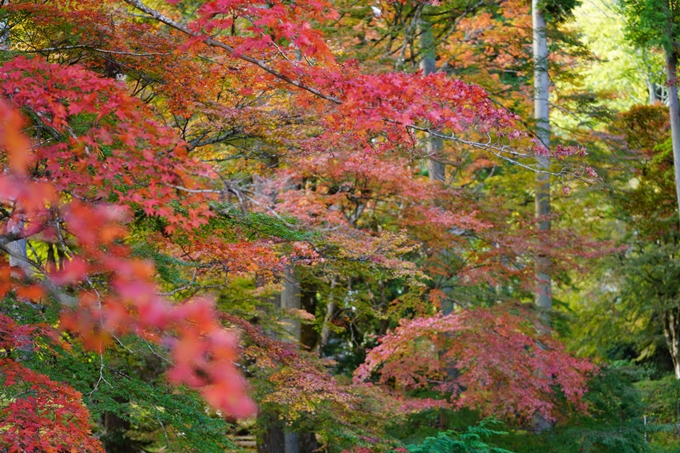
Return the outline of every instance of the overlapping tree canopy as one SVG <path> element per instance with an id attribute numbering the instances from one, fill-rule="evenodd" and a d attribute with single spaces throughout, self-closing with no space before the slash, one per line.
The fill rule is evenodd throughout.
<path id="1" fill-rule="evenodd" d="M 104 371 L 107 351 L 127 350 L 133 340 L 163 359 L 162 371 L 172 383 L 195 389 L 214 409 L 241 419 L 256 413 L 246 380 L 263 408 L 287 413 L 290 419 L 333 417 L 356 429 L 379 409 L 361 410 L 377 401 L 394 408 L 419 405 L 362 384 L 338 383 L 318 360 L 333 330 L 354 333 L 369 324 L 382 336 L 396 319 L 409 318 L 370 353 L 358 376 L 392 384 L 392 389 L 446 379 L 446 367 L 454 366 L 462 378 L 439 386 L 452 405 L 499 411 L 510 419 L 527 420 L 537 412 L 553 418 L 558 388 L 578 408 L 593 366 L 572 357 L 529 314 L 500 307 L 533 287 L 532 259 L 538 253 L 554 258 L 556 270 L 573 266 L 573 256 L 589 254 L 589 245 L 574 234 L 557 230 L 539 241 L 531 219 L 510 220 L 498 201 L 427 179 L 419 165 L 425 133 L 438 135 L 468 152 L 530 168 L 535 155 L 565 158 L 583 149 L 565 146 L 549 151 L 532 140 L 519 117 L 491 100 L 484 88 L 438 73 L 394 71 L 344 58 L 345 49 L 320 31 L 341 16 L 325 1 L 154 1 L 128 0 L 41 2 L 26 0 L 3 5 L 0 20 L 8 31 L 0 67 L 0 145 L 4 170 L 0 179 L 3 260 L 0 274 L 4 304 L 57 310 L 60 316 L 28 325 L 0 309 L 0 375 L 9 403 L 0 403 L 2 446 L 10 451 L 57 451 L 74 446 L 80 451 L 101 451 L 84 421 L 88 416 L 75 389 L 28 369 L 24 363 L 58 358 L 83 345 Z M 293 274 L 318 307 L 273 312 L 267 308 L 280 277 Z M 303 352 L 273 336 L 286 336 L 280 318 L 317 323 L 318 339 Z M 446 288 L 455 279 L 455 288 L 470 288 L 464 301 Z M 445 300 L 460 307 L 444 316 L 436 315 Z M 473 30 L 491 17 L 484 13 L 469 25 Z M 101 370 L 90 398 L 106 378 Z M 473 309 L 480 298 L 488 308 Z M 81 429 L 67 429 L 77 420 Z"/>

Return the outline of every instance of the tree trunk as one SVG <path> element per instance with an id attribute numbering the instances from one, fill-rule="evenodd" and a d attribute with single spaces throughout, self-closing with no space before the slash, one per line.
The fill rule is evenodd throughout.
<path id="1" fill-rule="evenodd" d="M 10 267 L 21 269 L 27 278 L 33 275 L 33 268 L 27 262 L 27 244 L 25 239 L 19 239 L 19 240 L 8 243 L 6 248 L 15 256 L 9 255 L 9 261 Z M 0 50 L 8 50 L 10 42 L 9 37 L 9 23 L 4 21 L 0 20 Z M 20 220 L 16 223 L 10 222 L 8 229 L 8 233 L 13 234 L 21 233 L 24 224 L 23 220 L 23 216 L 17 216 Z M 0 0 L 0 7 L 9 4 L 9 0 Z"/>
<path id="2" fill-rule="evenodd" d="M 284 271 L 284 286 L 282 291 L 278 297 L 279 307 L 283 310 L 299 310 L 301 307 L 301 295 L 299 282 L 296 274 L 294 268 L 290 267 L 286 267 Z M 286 340 L 296 343 L 299 343 L 301 328 L 301 324 L 298 319 L 288 318 L 284 318 L 283 322 L 285 326 L 285 329 L 289 336 Z"/>
<path id="3" fill-rule="evenodd" d="M 548 53 L 545 18 L 539 6 L 540 0 L 532 0 L 534 76 L 534 90 L 536 130 L 537 138 L 546 149 L 550 149 L 549 96 Z M 537 157 L 537 167 L 538 171 L 535 178 L 535 214 L 538 221 L 539 230 L 541 234 L 548 234 L 551 228 L 549 216 L 551 211 L 550 200 L 550 174 L 540 172 L 550 171 L 550 159 L 546 157 Z M 552 299 L 550 259 L 542 253 L 538 253 L 536 264 L 537 285 L 535 293 L 535 302 L 545 321 L 549 323 L 549 317 L 552 306 Z"/>
<path id="4" fill-rule="evenodd" d="M 10 34 L 10 31 L 8 22 L 0 21 L 0 51 L 4 51 L 9 50 L 9 46 L 10 42 L 9 38 Z M 0 0 L 0 7 L 7 5 L 9 2 L 9 0 Z"/>
<path id="5" fill-rule="evenodd" d="M 26 276 L 32 276 L 32 267 L 27 262 L 27 244 L 25 239 L 19 239 L 19 240 L 8 243 L 6 247 L 13 254 L 9 256 L 9 261 L 10 267 L 15 267 L 21 269 Z M 14 230 L 9 232 L 14 233 Z"/>
<path id="6" fill-rule="evenodd" d="M 296 433 L 287 429 L 280 421 L 276 420 L 267 424 L 266 430 L 262 436 L 258 441 L 257 448 L 259 453 L 300 453 L 300 436 Z M 300 309 L 301 305 L 301 294 L 299 281 L 293 267 L 285 267 L 283 279 L 283 289 L 280 294 L 275 297 L 275 305 L 282 310 L 293 309 Z M 283 322 L 286 333 L 285 340 L 299 345 L 301 329 L 301 324 L 299 320 L 290 318 L 284 316 Z M 270 419 L 277 417 L 274 415 L 264 414 Z"/>
<path id="7" fill-rule="evenodd" d="M 336 283 L 335 277 L 332 277 L 326 308 L 326 312 L 322 326 L 319 342 L 317 344 L 316 351 L 321 357 L 330 338 L 331 330 L 330 325 L 337 309 L 337 304 L 334 295 L 334 290 Z"/>
<path id="8" fill-rule="evenodd" d="M 316 297 L 317 291 L 317 287 L 300 280 L 300 287 L 301 309 L 311 314 L 316 313 L 317 303 Z M 320 336 L 315 327 L 309 323 L 302 323 L 300 333 L 300 345 L 304 350 L 311 351 L 316 349 L 319 343 Z"/>
<path id="9" fill-rule="evenodd" d="M 658 99 L 657 92 L 657 84 L 651 81 L 651 77 L 648 75 L 646 80 L 646 84 L 648 89 L 649 103 L 650 105 L 654 105 Z"/>
<path id="10" fill-rule="evenodd" d="M 277 421 L 270 425 L 257 444 L 257 449 L 258 453 L 313 453 L 320 447 L 314 433 L 308 432 L 296 433 L 290 432 L 285 430 L 281 423 Z"/>
<path id="11" fill-rule="evenodd" d="M 540 6 L 540 0 L 532 0 L 533 40 L 534 80 L 534 112 L 536 123 L 536 135 L 541 145 L 548 150 L 550 146 L 549 97 L 548 53 L 545 17 Z M 535 176 L 535 214 L 538 224 L 541 241 L 550 231 L 550 174 L 542 173 L 550 170 L 550 158 L 540 155 L 537 159 L 537 167 L 538 171 Z M 552 308 L 552 298 L 550 260 L 540 249 L 544 248 L 545 244 L 539 242 L 539 252 L 536 258 L 536 274 L 537 282 L 535 294 L 535 303 L 546 326 L 550 324 L 550 312 Z M 532 429 L 538 433 L 552 428 L 552 424 L 537 412 L 532 418 L 531 423 Z"/>
<path id="12" fill-rule="evenodd" d="M 676 379 L 680 379 L 680 308 L 675 307 L 668 310 L 663 314 L 664 334 L 669 352 L 671 356 Z"/>
<path id="13" fill-rule="evenodd" d="M 423 71 L 423 75 L 428 75 L 436 72 L 436 64 L 434 44 L 434 39 L 431 25 L 425 18 L 421 18 L 420 25 L 420 50 L 421 56 L 420 67 Z M 445 165 L 440 161 L 443 148 L 443 142 L 442 138 L 428 133 L 427 142 L 428 170 L 430 180 L 445 182 Z"/>
<path id="14" fill-rule="evenodd" d="M 666 67 L 668 86 L 668 100 L 671 128 L 671 132 L 673 156 L 675 176 L 676 194 L 680 210 L 680 114 L 678 97 L 677 76 L 677 56 L 675 52 L 667 49 L 665 52 L 666 62 Z"/>
<path id="15" fill-rule="evenodd" d="M 314 434 L 309 432 L 296 433 L 285 427 L 276 414 L 268 413 L 260 413 L 260 420 L 266 427 L 264 432 L 257 441 L 257 449 L 259 453 L 312 453 L 305 449 L 310 445 L 315 445 L 316 438 Z M 280 294 L 276 296 L 273 301 L 275 307 L 283 310 L 292 309 L 300 310 L 302 305 L 300 282 L 293 266 L 285 267 L 283 278 L 283 288 Z M 286 336 L 283 340 L 292 342 L 299 346 L 301 338 L 301 324 L 299 320 L 283 315 L 283 322 Z M 264 195 L 265 181 L 256 175 L 254 179 L 255 193 L 260 196 Z M 271 168 L 278 166 L 279 162 L 277 156 L 270 156 L 267 160 L 267 165 Z M 274 203 L 276 199 L 276 194 L 269 194 L 270 203 Z M 271 332 L 267 333 L 273 336 L 278 336 Z"/>
<path id="16" fill-rule="evenodd" d="M 258 439 L 257 446 L 258 453 L 286 453 L 286 441 L 283 429 L 280 423 L 273 423 L 268 426 L 266 430 L 262 435 L 260 439 Z"/>

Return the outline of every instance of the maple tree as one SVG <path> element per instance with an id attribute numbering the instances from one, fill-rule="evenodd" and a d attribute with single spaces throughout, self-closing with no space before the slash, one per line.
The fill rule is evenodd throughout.
<path id="1" fill-rule="evenodd" d="M 95 452 L 102 451 L 99 442 L 90 436 L 89 412 L 82 404 L 80 394 L 67 385 L 55 382 L 44 376 L 29 369 L 11 357 L 2 357 L 1 363 L 3 388 L 14 396 L 7 405 L 2 407 L 3 421 L 0 425 L 3 435 L 3 444 L 10 447 L 15 451 L 27 450 L 57 451 L 68 445 L 77 447 L 80 451 Z M 41 333 L 50 335 L 49 326 L 33 327 L 19 326 L 3 314 L 0 318 L 3 328 L 2 345 L 3 351 L 13 351 L 32 348 L 31 338 Z M 74 431 L 73 424 L 79 427 Z"/>
<path id="2" fill-rule="evenodd" d="M 8 260 L 4 264 L 4 295 L 13 289 L 19 298 L 37 301 L 49 294 L 67 307 L 62 320 L 62 328 L 78 333 L 88 347 L 100 351 L 117 335 L 133 331 L 151 341 L 165 341 L 173 350 L 174 367 L 168 375 L 172 381 L 201 388 L 203 396 L 214 405 L 226 411 L 246 415 L 255 409 L 244 394 L 244 386 L 232 362 L 236 359 L 236 338 L 217 324 L 209 300 L 197 300 L 175 308 L 158 296 L 151 280 L 153 270 L 146 262 L 128 258 L 129 250 L 117 240 L 125 234 L 123 205 L 86 204 L 88 198 L 102 198 L 101 192 L 91 192 L 92 188 L 114 185 L 89 180 L 88 176 L 105 179 L 105 175 L 79 171 L 67 187 L 71 200 L 61 201 L 59 184 L 48 183 L 37 167 L 30 175 L 26 168 L 34 159 L 46 160 L 40 152 L 52 151 L 43 170 L 57 181 L 68 180 L 68 172 L 72 167 L 87 169 L 90 154 L 96 161 L 102 153 L 100 146 L 116 143 L 117 147 L 150 137 L 154 147 L 156 135 L 116 136 L 96 127 L 88 128 L 91 136 L 73 137 L 62 100 L 68 99 L 70 113 L 99 113 L 102 118 L 91 118 L 94 122 L 113 114 L 124 122 L 140 105 L 133 98 L 115 91 L 116 86 L 75 68 L 66 69 L 70 79 L 82 80 L 81 89 L 88 87 L 87 81 L 94 82 L 93 91 L 80 98 L 76 92 L 67 97 L 59 92 L 59 68 L 36 59 L 17 59 L 2 67 L 10 87 L 12 78 L 26 81 L 30 89 L 32 70 L 39 78 L 41 71 L 55 71 L 54 91 L 11 89 L 11 101 L 23 107 L 40 119 L 41 125 L 57 138 L 73 139 L 69 145 L 80 147 L 83 164 L 76 151 L 64 154 L 69 142 L 38 148 L 35 158 L 30 151 L 30 141 L 19 132 L 23 121 L 17 111 L 3 102 L 3 148 L 7 151 L 9 173 L 3 176 L 3 198 L 11 207 L 5 219 L 7 229 L 3 250 L 20 263 L 18 274 L 12 272 Z M 63 254 L 58 261 L 42 263 L 38 255 L 34 261 L 8 247 L 14 241 L 27 239 L 38 234 L 44 242 L 58 244 Z M 131 184 L 134 174 L 126 174 L 114 153 L 110 161 L 114 170 L 112 178 L 121 178 Z M 7 387 L 15 382 L 13 375 L 21 365 L 5 359 Z M 87 281 L 88 288 L 69 295 L 63 288 Z M 111 102 L 112 111 L 95 110 L 99 96 Z M 8 322 L 2 332 L 11 340 L 21 336 Z M 107 293 L 97 286 L 102 278 L 107 281 Z M 24 445 L 23 441 L 8 440 L 9 446 Z M 28 436 L 27 426 L 19 423 L 18 428 Z M 10 351 L 17 346 L 10 341 L 5 350 Z M 122 132 L 134 132 L 128 123 Z M 150 188 L 138 183 L 142 193 Z M 68 443 L 66 437 L 54 449 Z M 89 181 L 85 185 L 78 176 L 86 177 Z M 134 162 L 131 153 L 124 162 Z M 103 138 L 101 145 L 92 137 Z M 137 200 L 143 200 L 144 195 L 137 193 Z M 72 165 L 65 158 L 77 159 Z M 145 125 L 153 131 L 154 123 Z M 142 175 L 149 176 L 148 167 Z"/>
<path id="3" fill-rule="evenodd" d="M 527 316 L 520 313 L 509 313 L 498 317 L 498 310 L 478 309 L 404 322 L 395 332 L 382 338 L 379 346 L 369 352 L 366 363 L 357 370 L 356 378 L 360 380 L 368 378 L 371 372 L 379 368 L 381 382 L 394 381 L 395 385 L 408 388 L 436 384 L 441 391 L 450 392 L 456 405 L 482 409 L 484 413 L 526 420 L 537 412 L 553 421 L 557 415 L 550 396 L 559 388 L 570 402 L 579 405 L 585 389 L 587 374 L 595 371 L 595 367 L 587 361 L 571 358 L 560 343 L 547 336 L 537 336 L 541 328 Z M 446 369 L 454 366 L 461 376 L 453 382 L 445 379 Z M 507 352 L 500 356 L 495 353 L 500 350 Z M 512 357 L 508 355 L 517 353 L 520 357 Z"/>

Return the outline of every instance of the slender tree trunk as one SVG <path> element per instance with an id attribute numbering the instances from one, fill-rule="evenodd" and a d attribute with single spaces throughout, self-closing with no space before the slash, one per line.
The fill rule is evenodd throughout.
<path id="1" fill-rule="evenodd" d="M 310 285 L 308 281 L 304 281 L 299 278 L 300 287 L 301 309 L 311 314 L 315 314 L 318 303 L 316 299 L 317 289 L 316 285 Z M 300 347 L 307 351 L 313 351 L 318 346 L 320 337 L 319 333 L 315 327 L 308 323 L 302 323 L 300 333 Z"/>
<path id="2" fill-rule="evenodd" d="M 33 272 L 32 268 L 27 262 L 27 244 L 26 239 L 20 239 L 7 244 L 7 248 L 13 255 L 9 255 L 9 261 L 10 267 L 21 269 L 26 276 L 32 276 Z M 8 50 L 10 42 L 9 39 L 9 24 L 4 21 L 0 21 L 0 50 Z M 9 227 L 8 233 L 17 234 L 23 230 L 23 216 L 17 216 L 20 220 Z M 9 0 L 0 0 L 0 7 L 8 4 Z"/>
<path id="3" fill-rule="evenodd" d="M 431 74 L 436 72 L 436 58 L 433 33 L 431 23 L 423 16 L 420 23 L 420 50 L 422 57 L 420 61 L 420 67 L 425 75 Z M 443 139 L 436 135 L 428 134 L 427 148 L 428 160 L 428 169 L 429 179 L 432 181 L 446 182 L 446 173 L 445 166 L 441 161 L 443 149 Z M 446 380 L 452 382 L 456 380 L 460 374 L 454 362 L 449 362 L 446 367 Z M 444 301 L 442 305 L 441 310 L 444 315 L 452 314 L 453 310 L 453 302 Z M 442 349 L 439 353 L 441 358 L 446 353 L 446 349 Z M 443 250 L 441 253 L 447 254 L 448 250 Z M 384 300 L 384 286 L 383 289 L 382 287 Z M 385 324 L 386 331 L 388 324 Z M 446 421 L 442 419 L 443 424 Z"/>
<path id="4" fill-rule="evenodd" d="M 434 43 L 434 39 L 430 22 L 424 16 L 420 22 L 420 52 L 422 56 L 420 62 L 420 67 L 423 71 L 423 75 L 428 75 L 436 72 L 436 63 Z M 430 180 L 435 181 L 445 181 L 445 165 L 440 161 L 443 148 L 443 142 L 442 138 L 428 133 L 427 141 L 428 171 Z"/>
<path id="5" fill-rule="evenodd" d="M 26 239 L 20 239 L 15 241 L 9 242 L 6 246 L 10 253 L 9 258 L 10 269 L 17 269 L 17 271 L 9 270 L 15 277 L 33 277 L 33 268 L 27 263 L 27 244 Z M 21 335 L 19 339 L 19 345 L 13 358 L 18 361 L 29 361 L 34 355 L 33 339 L 28 335 Z M 19 234 L 23 229 L 23 220 L 16 224 L 8 227 L 8 233 L 13 234 Z M 23 301 L 31 305 L 30 301 L 17 296 L 18 300 Z"/>
<path id="6" fill-rule="evenodd" d="M 257 447 L 258 453 L 286 453 L 286 441 L 284 432 L 280 422 L 269 424 L 266 431 L 261 436 L 257 443 Z"/>
<path id="7" fill-rule="evenodd" d="M 540 6 L 540 0 L 532 0 L 533 40 L 534 80 L 534 114 L 536 122 L 536 135 L 540 143 L 546 149 L 550 149 L 549 94 L 548 51 L 545 18 Z M 535 214 L 541 235 L 549 234 L 551 226 L 549 217 L 551 212 L 550 199 L 550 175 L 542 172 L 550 170 L 550 158 L 540 155 L 537 159 L 537 172 L 535 178 Z M 536 259 L 536 274 L 537 282 L 535 294 L 535 303 L 546 325 L 550 324 L 550 312 L 552 308 L 552 297 L 550 259 L 540 250 Z M 537 432 L 541 432 L 552 428 L 552 424 L 538 412 L 532 417 L 531 426 Z M 546 244 L 540 243 L 540 249 L 544 248 Z"/>
<path id="8" fill-rule="evenodd" d="M 649 102 L 650 105 L 653 105 L 657 100 L 656 85 L 655 83 L 651 81 L 651 78 L 648 74 L 646 82 L 648 90 Z"/>
<path id="9" fill-rule="evenodd" d="M 680 114 L 678 97 L 677 76 L 677 56 L 675 52 L 667 49 L 665 52 L 666 62 L 666 67 L 668 86 L 668 100 L 671 128 L 671 132 L 673 156 L 675 175 L 676 195 L 680 212 Z"/>
<path id="10" fill-rule="evenodd" d="M 284 288 L 280 295 L 280 308 L 285 310 L 289 309 L 300 310 L 302 307 L 302 293 L 300 281 L 298 274 L 292 266 L 286 268 L 284 272 Z M 309 431 L 297 432 L 293 432 L 286 428 L 283 428 L 283 451 L 279 450 L 282 453 L 311 453 L 319 447 L 314 433 Z M 295 343 L 299 346 L 301 343 L 301 322 L 297 319 L 288 318 L 284 320 L 290 341 Z"/>
<path id="11" fill-rule="evenodd" d="M 330 325 L 337 308 L 337 303 L 334 296 L 334 289 L 336 285 L 336 278 L 334 275 L 331 279 L 330 289 L 326 306 L 326 312 L 322 326 L 319 342 L 317 344 L 315 349 L 319 356 L 322 356 L 325 348 L 330 338 L 331 330 Z"/>
<path id="12" fill-rule="evenodd" d="M 534 111 L 536 123 L 536 134 L 540 142 L 546 149 L 550 149 L 549 96 L 548 53 L 545 18 L 539 6 L 539 0 L 532 0 L 533 34 L 534 80 Z M 547 235 L 551 228 L 549 216 L 551 211 L 550 200 L 550 175 L 539 171 L 548 171 L 550 167 L 550 158 L 541 156 L 537 158 L 538 171 L 535 178 L 535 214 L 538 221 L 539 232 Z M 545 321 L 549 322 L 549 315 L 552 308 L 552 297 L 550 259 L 540 252 L 536 261 L 536 268 L 537 286 L 535 294 L 535 302 Z"/>
<path id="13" fill-rule="evenodd" d="M 26 239 L 20 239 L 7 244 L 7 249 L 13 254 L 9 256 L 9 261 L 10 267 L 21 269 L 24 275 L 31 277 L 33 274 L 33 268 L 27 263 L 27 244 Z M 16 234 L 20 233 L 23 228 L 23 221 L 20 221 L 19 224 L 9 228 L 9 233 Z"/>
<path id="14" fill-rule="evenodd" d="M 290 310 L 288 309 L 299 310 L 301 307 L 301 295 L 299 281 L 294 268 L 290 267 L 286 267 L 284 271 L 284 287 L 279 297 L 279 307 L 284 310 Z M 289 336 L 288 340 L 295 343 L 299 343 L 301 329 L 301 325 L 299 319 L 288 318 L 284 318 L 283 322 L 286 330 Z"/>
<path id="15" fill-rule="evenodd" d="M 9 37 L 9 24 L 4 21 L 0 21 L 0 50 L 8 50 L 10 42 Z M 0 0 L 0 7 L 4 6 L 9 4 L 9 0 Z"/>
<path id="16" fill-rule="evenodd" d="M 668 310 L 663 314 L 664 334 L 669 352 L 671 356 L 676 379 L 680 379 L 680 308 L 675 307 Z"/>
<path id="17" fill-rule="evenodd" d="M 266 429 L 257 442 L 258 453 L 300 453 L 300 435 L 287 429 L 274 413 L 261 413 L 259 419 L 265 423 Z M 299 280 L 293 267 L 287 267 L 284 271 L 282 292 L 273 299 L 276 308 L 283 309 L 301 309 L 301 294 Z M 301 332 L 301 325 L 299 320 L 284 316 L 283 322 L 286 333 L 284 340 L 299 344 Z M 263 195 L 264 182 L 255 176 L 255 190 L 258 195 Z M 275 156 L 269 159 L 268 164 L 273 167 L 278 165 L 278 160 Z M 272 202 L 276 196 L 272 194 Z M 275 336 L 273 332 L 268 333 Z"/>
<path id="18" fill-rule="evenodd" d="M 287 429 L 280 421 L 276 420 L 269 423 L 266 431 L 258 443 L 258 453 L 300 453 L 300 438 L 298 434 Z M 290 267 L 285 267 L 283 279 L 283 289 L 280 294 L 275 297 L 275 305 L 282 310 L 293 309 L 300 309 L 301 303 L 300 285 L 296 274 L 294 268 Z M 284 340 L 299 344 L 301 329 L 300 320 L 289 318 L 284 315 L 283 323 L 286 334 Z"/>
<path id="19" fill-rule="evenodd" d="M 283 424 L 275 413 L 260 413 L 260 420 L 266 426 L 266 430 L 257 441 L 257 453 L 311 453 L 318 448 L 315 433 L 306 431 L 298 433 L 292 431 Z M 282 292 L 274 298 L 274 306 L 280 309 L 302 309 L 302 295 L 300 280 L 294 268 L 290 266 L 284 269 L 283 284 Z M 283 315 L 283 322 L 286 333 L 284 340 L 294 343 L 299 347 L 301 343 L 302 327 L 299 320 Z M 263 179 L 254 176 L 255 193 L 260 196 L 265 195 L 264 190 L 265 185 Z M 272 156 L 267 159 L 267 165 L 271 168 L 278 166 L 280 162 L 276 156 Z M 273 204 L 276 199 L 276 194 L 270 194 L 270 200 Z"/>

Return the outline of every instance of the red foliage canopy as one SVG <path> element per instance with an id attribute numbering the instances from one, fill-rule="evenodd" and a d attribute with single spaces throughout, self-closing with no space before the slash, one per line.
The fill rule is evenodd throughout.
<path id="1" fill-rule="evenodd" d="M 555 420 L 559 414 L 555 412 L 555 398 L 561 394 L 579 410 L 587 410 L 581 399 L 587 388 L 586 383 L 589 376 L 597 370 L 589 361 L 572 357 L 560 342 L 552 339 L 528 311 L 517 306 L 512 312 L 503 306 L 490 309 L 478 309 L 405 321 L 393 332 L 381 338 L 380 345 L 369 352 L 365 363 L 356 371 L 355 380 L 367 380 L 373 372 L 378 372 L 382 383 L 393 381 L 398 387 L 407 388 L 433 386 L 443 392 L 451 392 L 452 403 L 457 407 L 468 407 L 481 410 L 485 414 L 528 421 L 537 411 L 549 420 Z"/>

